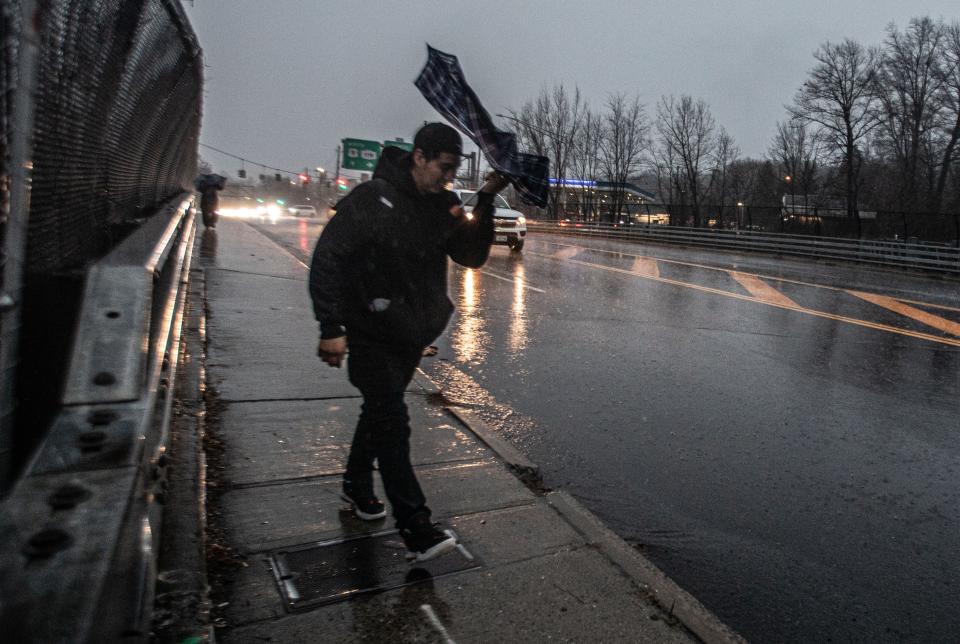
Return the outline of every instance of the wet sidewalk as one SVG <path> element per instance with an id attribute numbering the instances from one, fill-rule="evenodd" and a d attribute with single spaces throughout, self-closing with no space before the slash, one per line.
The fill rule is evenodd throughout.
<path id="1" fill-rule="evenodd" d="M 462 547 L 447 556 L 413 567 L 405 561 L 403 545 L 390 520 L 359 522 L 339 498 L 340 481 L 361 399 L 347 381 L 345 369 L 330 369 L 316 357 L 317 331 L 306 290 L 307 266 L 249 225 L 225 219 L 198 244 L 194 293 L 203 293 L 205 346 L 208 554 L 217 641 L 227 642 L 431 642 L 554 641 L 611 642 L 739 641 L 737 636 L 562 491 L 543 492 L 537 484 L 536 467 L 463 410 L 447 407 L 431 382 L 420 373 L 406 395 L 413 429 L 412 458 L 436 520 L 458 535 Z"/>

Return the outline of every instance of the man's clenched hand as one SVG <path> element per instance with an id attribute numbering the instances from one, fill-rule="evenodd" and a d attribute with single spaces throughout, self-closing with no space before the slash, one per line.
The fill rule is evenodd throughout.
<path id="1" fill-rule="evenodd" d="M 494 194 L 498 193 L 510 184 L 510 180 L 507 176 L 491 171 L 485 177 L 485 184 L 478 190 L 481 192 Z"/>
<path id="2" fill-rule="evenodd" d="M 321 339 L 317 351 L 319 357 L 331 367 L 341 367 L 344 355 L 346 354 L 347 345 L 345 336 L 329 339 Z"/>

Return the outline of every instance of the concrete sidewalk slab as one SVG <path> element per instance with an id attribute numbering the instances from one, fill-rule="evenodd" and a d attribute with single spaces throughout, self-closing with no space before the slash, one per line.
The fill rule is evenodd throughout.
<path id="1" fill-rule="evenodd" d="M 207 270 L 207 298 L 217 303 L 210 312 L 207 322 L 209 379 L 223 400 L 254 400 L 352 397 L 358 393 L 346 380 L 344 371 L 327 367 L 317 357 L 318 328 L 310 308 L 305 282 L 255 275 Z"/>
<path id="2" fill-rule="evenodd" d="M 297 478 L 340 475 L 344 470 L 361 402 L 360 398 L 344 399 L 243 403 L 226 403 L 221 416 L 221 423 L 232 428 L 230 448 L 234 456 L 224 465 L 223 480 L 230 485 L 246 485 Z M 416 399 L 410 406 L 411 424 L 418 429 L 411 435 L 411 459 L 415 465 L 452 462 L 491 458 L 492 452 L 467 433 L 467 429 L 441 407 L 421 404 Z"/>
<path id="3" fill-rule="evenodd" d="M 287 252 L 278 252 L 278 246 L 267 237 L 243 221 L 223 218 L 214 230 L 206 229 L 201 233 L 200 250 L 202 262 L 207 268 L 305 280 L 306 266 L 300 261 Z"/>
<path id="4" fill-rule="evenodd" d="M 483 568 L 427 581 L 377 595 L 234 629 L 220 638 L 224 642 L 284 641 L 291 642 L 329 641 L 334 642 L 533 642 L 689 642 L 689 635 L 671 625 L 647 597 L 594 550 L 580 549 L 572 551 L 562 551 L 495 568 Z M 430 617 L 434 614 L 439 626 Z"/>
<path id="5" fill-rule="evenodd" d="M 448 523 L 481 561 L 484 568 L 490 569 L 537 557 L 583 546 L 585 542 L 581 535 L 565 524 L 557 524 L 556 516 L 542 501 L 529 504 L 451 518 Z M 269 565 L 269 557 L 265 553 L 249 559 L 248 566 L 240 571 L 233 586 L 229 604 L 224 613 L 225 621 L 233 627 L 287 615 L 274 575 Z M 333 610 L 328 606 L 313 610 Z"/>
<path id="6" fill-rule="evenodd" d="M 245 554 L 329 539 L 342 535 L 389 527 L 393 521 L 363 522 L 354 518 L 340 498 L 341 479 L 335 476 L 256 486 L 230 489 L 222 492 L 219 501 L 219 520 L 235 549 Z M 440 518 L 489 509 L 507 507 L 531 502 L 534 496 L 497 462 L 489 459 L 473 462 L 424 466 L 417 469 L 417 475 L 436 517 Z M 381 485 L 376 481 L 377 492 L 384 498 Z"/>

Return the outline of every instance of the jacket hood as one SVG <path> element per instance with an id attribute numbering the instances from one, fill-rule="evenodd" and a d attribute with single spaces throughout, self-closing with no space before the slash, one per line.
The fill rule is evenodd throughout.
<path id="1" fill-rule="evenodd" d="M 411 154 L 399 148 L 392 146 L 387 146 L 383 150 L 372 177 L 385 180 L 399 189 L 414 195 L 418 193 L 410 172 L 412 164 L 412 158 Z"/>

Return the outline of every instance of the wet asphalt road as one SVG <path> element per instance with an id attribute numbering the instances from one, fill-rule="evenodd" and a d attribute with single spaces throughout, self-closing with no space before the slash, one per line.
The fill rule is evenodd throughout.
<path id="1" fill-rule="evenodd" d="M 433 358 L 422 365 L 453 401 L 470 406 L 541 466 L 547 485 L 568 490 L 734 628 L 753 641 L 952 641 L 960 630 L 960 494 L 957 483 L 960 472 L 960 282 L 867 268 L 595 240 L 535 235 L 521 255 L 497 246 L 483 270 L 450 269 L 450 294 L 459 310 Z M 319 226 L 292 219 L 269 227 L 269 233 L 307 262 Z"/>

